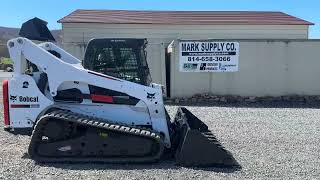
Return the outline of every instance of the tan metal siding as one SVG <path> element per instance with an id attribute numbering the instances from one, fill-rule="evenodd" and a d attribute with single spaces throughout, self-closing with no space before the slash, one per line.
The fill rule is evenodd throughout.
<path id="1" fill-rule="evenodd" d="M 200 36 L 208 38 L 219 38 L 223 39 L 228 38 L 257 38 L 261 39 L 268 38 L 293 38 L 306 39 L 308 34 L 308 26 L 296 26 L 292 25 L 286 26 L 236 26 L 233 25 L 227 26 L 188 26 L 184 25 L 180 26 L 174 25 L 130 25 L 94 24 L 74 24 L 66 23 L 68 24 L 63 24 L 64 42 L 78 42 L 87 41 L 94 37 L 113 37 L 117 36 L 126 37 L 164 38 L 180 38 L 191 37 L 189 38 Z"/>

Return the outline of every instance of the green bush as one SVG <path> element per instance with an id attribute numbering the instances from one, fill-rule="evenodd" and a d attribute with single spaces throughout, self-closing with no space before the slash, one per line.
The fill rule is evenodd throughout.
<path id="1" fill-rule="evenodd" d="M 1 58 L 1 64 L 13 64 L 12 60 L 9 58 L 3 58 L 5 57 Z"/>

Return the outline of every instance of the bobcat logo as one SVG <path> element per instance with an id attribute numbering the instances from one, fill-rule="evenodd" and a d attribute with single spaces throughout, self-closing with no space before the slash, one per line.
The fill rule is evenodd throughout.
<path id="1" fill-rule="evenodd" d="M 10 95 L 10 100 L 14 102 L 17 100 L 17 96 Z"/>
<path id="2" fill-rule="evenodd" d="M 155 93 L 147 93 L 147 98 L 150 99 L 155 99 Z"/>

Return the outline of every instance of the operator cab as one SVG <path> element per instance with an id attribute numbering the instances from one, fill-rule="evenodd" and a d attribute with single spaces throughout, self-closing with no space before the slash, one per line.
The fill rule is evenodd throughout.
<path id="1" fill-rule="evenodd" d="M 90 40 L 87 46 L 83 62 L 83 68 L 90 70 L 122 79 L 136 83 L 148 86 L 151 82 L 151 78 L 148 67 L 146 59 L 146 52 L 145 50 L 147 42 L 146 39 L 137 39 L 129 38 L 125 39 L 113 38 L 101 38 Z"/>

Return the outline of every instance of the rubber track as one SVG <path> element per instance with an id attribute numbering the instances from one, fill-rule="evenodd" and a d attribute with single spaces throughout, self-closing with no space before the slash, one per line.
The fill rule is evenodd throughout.
<path id="1" fill-rule="evenodd" d="M 107 122 L 101 118 L 97 118 L 72 112 L 64 110 L 55 110 L 41 117 L 36 124 L 33 131 L 29 148 L 28 152 L 31 158 L 39 162 L 88 162 L 123 163 L 135 163 L 154 162 L 159 160 L 163 152 L 164 146 L 163 141 L 161 138 L 160 134 L 151 130 L 143 129 L 135 127 L 131 127 L 124 125 L 115 123 Z M 37 155 L 36 151 L 37 145 L 41 138 L 41 131 L 42 127 L 48 119 L 52 119 L 53 118 L 60 120 L 67 121 L 93 127 L 100 128 L 111 131 L 122 132 L 130 135 L 139 136 L 152 139 L 158 144 L 159 148 L 157 153 L 152 153 L 155 155 L 148 157 L 117 157 L 113 158 L 95 157 L 45 157 Z"/>

